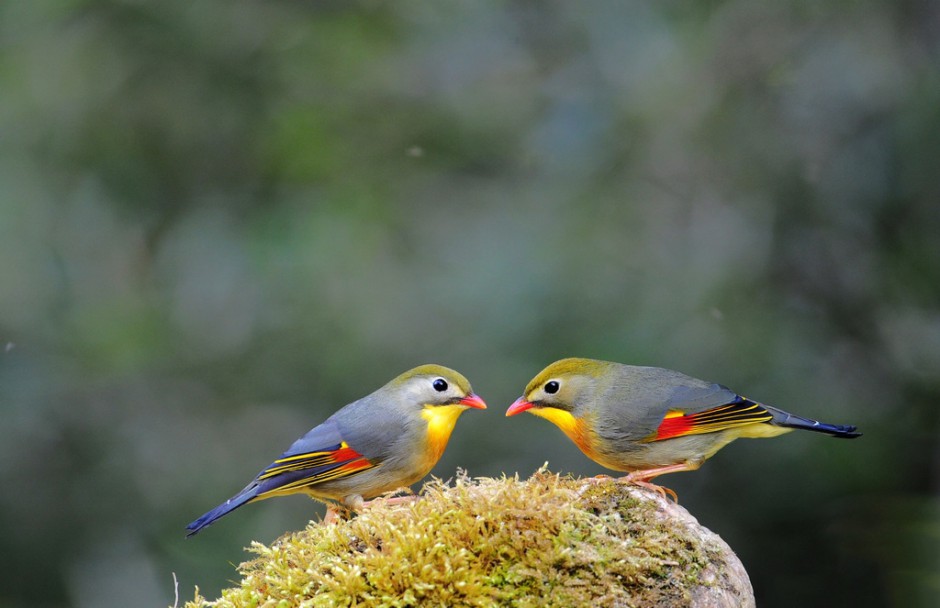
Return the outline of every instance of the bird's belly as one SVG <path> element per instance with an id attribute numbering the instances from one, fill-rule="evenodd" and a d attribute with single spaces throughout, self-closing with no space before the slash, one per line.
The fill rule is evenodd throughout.
<path id="1" fill-rule="evenodd" d="M 401 488 L 409 486 L 424 477 L 425 471 L 412 472 L 393 469 L 384 465 L 379 466 L 348 477 L 329 481 L 305 488 L 301 491 L 317 499 L 328 499 L 341 501 L 348 496 L 357 495 L 367 499 Z"/>
<path id="2" fill-rule="evenodd" d="M 366 499 L 412 485 L 424 478 L 431 470 L 439 459 L 440 450 L 431 439 L 419 450 L 397 450 L 399 456 L 388 458 L 374 467 L 349 476 L 324 482 L 303 490 L 314 498 L 324 498 L 341 501 L 347 496 L 359 495 Z M 415 442 L 406 439 L 405 444 L 411 445 Z"/>
<path id="3" fill-rule="evenodd" d="M 702 463 L 738 436 L 727 431 L 715 433 L 684 436 L 661 441 L 641 443 L 632 443 L 628 450 L 598 454 L 595 460 L 606 467 L 624 472 L 628 472 L 685 463 Z"/>

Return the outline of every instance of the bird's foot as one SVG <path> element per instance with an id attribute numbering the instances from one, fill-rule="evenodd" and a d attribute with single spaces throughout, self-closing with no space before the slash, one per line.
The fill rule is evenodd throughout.
<path id="1" fill-rule="evenodd" d="M 360 507 L 370 507 L 377 499 L 381 505 L 391 505 L 410 504 L 418 500 L 418 496 L 413 494 L 408 494 L 400 496 L 386 496 L 363 503 Z M 407 488 L 403 488 L 395 492 L 399 492 L 407 490 Z"/>
<path id="2" fill-rule="evenodd" d="M 701 461 L 688 461 L 675 464 L 648 469 L 633 471 L 618 481 L 626 483 L 631 483 L 655 491 L 665 499 L 670 496 L 674 502 L 678 505 L 678 498 L 676 493 L 671 489 L 653 484 L 650 480 L 663 474 L 676 472 L 696 470 L 701 465 Z"/>
<path id="3" fill-rule="evenodd" d="M 592 477 L 582 478 L 581 482 L 582 481 L 586 484 L 591 486 L 595 486 L 603 483 L 611 481 L 613 479 L 608 475 L 598 475 Z"/>
<path id="4" fill-rule="evenodd" d="M 345 497 L 339 504 L 331 501 L 327 502 L 327 510 L 322 523 L 330 524 L 349 519 L 357 512 L 361 510 L 366 504 L 361 495 L 353 494 Z"/>
<path id="5" fill-rule="evenodd" d="M 327 507 L 327 511 L 324 517 L 323 522 L 327 524 L 349 519 L 366 508 L 372 507 L 376 501 L 375 500 L 365 501 L 361 495 L 350 495 L 343 499 L 341 504 L 330 503 Z M 405 495 L 378 499 L 382 505 L 389 505 L 410 504 L 417 500 L 419 496 L 413 495 Z"/>
<path id="6" fill-rule="evenodd" d="M 657 493 L 665 499 L 671 498 L 678 505 L 678 498 L 676 492 L 669 488 L 651 483 L 651 482 L 646 479 L 640 478 L 632 479 L 630 475 L 628 475 L 618 480 L 618 482 L 625 483 L 630 483 L 653 491 Z"/>
<path id="7" fill-rule="evenodd" d="M 601 475 L 580 479 L 583 483 L 577 494 L 581 496 L 590 488 L 595 487 L 603 483 L 609 482 L 613 479 L 610 475 Z"/>
<path id="8" fill-rule="evenodd" d="M 329 504 L 325 515 L 323 521 L 324 524 L 331 524 L 348 519 L 351 514 L 351 509 Z"/>
<path id="9" fill-rule="evenodd" d="M 399 496 L 382 499 L 382 502 L 387 505 L 411 504 L 418 500 L 418 496 L 414 495 L 408 495 L 406 496 Z M 370 506 L 375 501 L 369 501 L 363 505 L 367 507 Z"/>

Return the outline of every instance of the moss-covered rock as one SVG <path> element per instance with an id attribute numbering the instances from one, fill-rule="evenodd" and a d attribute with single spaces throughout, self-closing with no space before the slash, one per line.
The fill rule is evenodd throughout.
<path id="1" fill-rule="evenodd" d="M 333 524 L 311 523 L 305 530 L 284 535 L 270 546 L 254 543 L 249 550 L 258 557 L 240 566 L 241 586 L 224 590 L 220 599 L 211 602 L 197 596 L 186 608 L 218 607 L 457 606 L 753 606 L 753 594 L 744 568 L 724 542 L 702 526 L 684 509 L 651 492 L 610 480 L 581 480 L 540 471 L 528 480 L 460 477 L 451 485 L 436 481 L 426 485 L 421 499 L 407 504 L 390 504 L 380 498 L 353 519 Z"/>

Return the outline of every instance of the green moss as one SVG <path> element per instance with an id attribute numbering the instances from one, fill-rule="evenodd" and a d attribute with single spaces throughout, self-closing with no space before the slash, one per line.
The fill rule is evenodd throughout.
<path id="1" fill-rule="evenodd" d="M 254 543 L 249 549 L 257 557 L 240 566 L 241 586 L 224 590 L 220 599 L 211 602 L 197 596 L 186 608 L 218 607 L 347 606 L 478 606 L 611 605 L 648 606 L 689 603 L 691 589 L 702 586 L 700 575 L 707 565 L 720 562 L 718 548 L 703 546 L 702 538 L 686 525 L 677 525 L 674 517 L 665 514 L 663 500 L 612 480 L 579 480 L 542 471 L 525 481 L 513 478 L 471 480 L 462 475 L 451 485 L 436 481 L 425 486 L 422 498 L 412 503 L 391 505 L 380 498 L 353 519 L 334 524 L 312 523 L 304 530 L 281 537 L 270 546 Z"/>

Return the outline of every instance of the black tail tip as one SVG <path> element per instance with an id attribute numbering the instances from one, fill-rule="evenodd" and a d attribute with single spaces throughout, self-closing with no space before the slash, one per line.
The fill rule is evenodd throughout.
<path id="1" fill-rule="evenodd" d="M 205 518 L 200 518 L 190 523 L 186 528 L 186 538 L 190 538 L 212 523 L 211 521 L 204 521 Z"/>
<path id="2" fill-rule="evenodd" d="M 836 431 L 832 433 L 832 436 L 839 438 L 851 439 L 863 436 L 863 434 L 859 432 L 856 432 L 857 427 L 854 425 L 848 425 L 844 426 L 836 427 Z"/>

